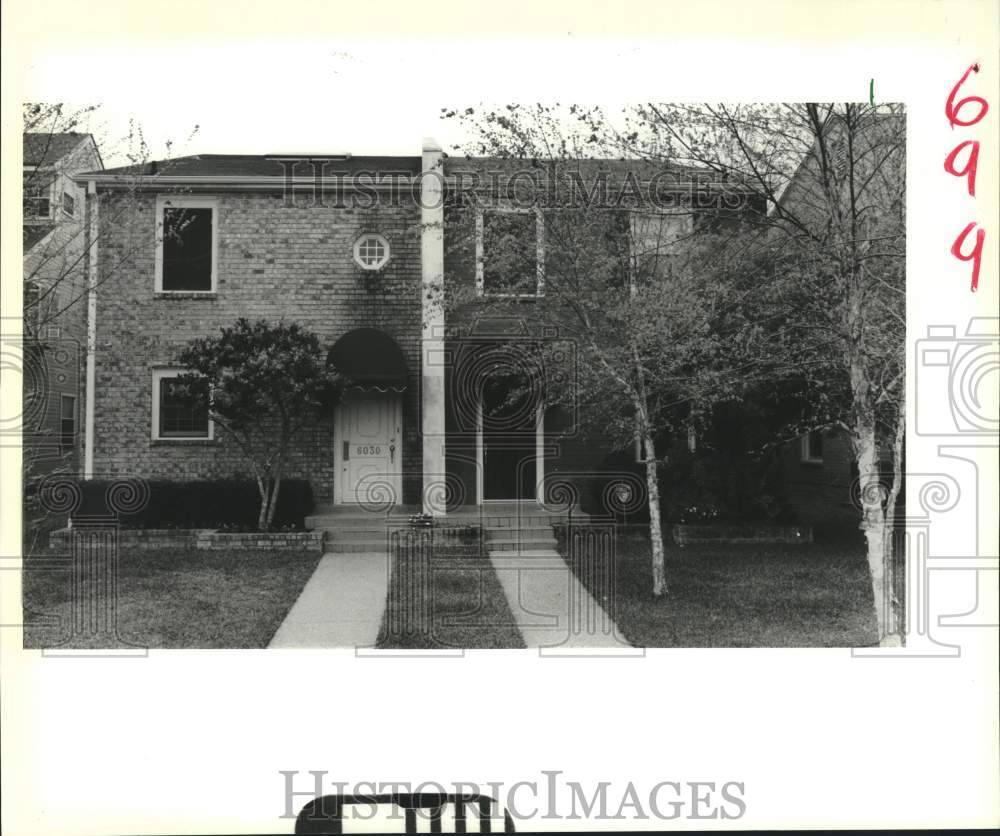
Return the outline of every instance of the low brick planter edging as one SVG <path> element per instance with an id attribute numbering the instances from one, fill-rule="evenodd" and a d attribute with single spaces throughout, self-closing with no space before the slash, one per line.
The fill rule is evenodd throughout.
<path id="1" fill-rule="evenodd" d="M 679 545 L 702 543 L 808 543 L 813 541 L 813 531 L 811 526 L 789 525 L 755 525 L 751 524 L 739 525 L 710 524 L 706 525 L 678 524 L 673 526 L 673 541 Z"/>
<path id="2" fill-rule="evenodd" d="M 321 530 L 298 532 L 223 532 L 203 530 L 198 532 L 196 547 L 200 549 L 250 549 L 323 551 L 325 531 Z"/>
<path id="3" fill-rule="evenodd" d="M 289 532 L 222 532 L 209 529 L 118 529 L 118 547 L 133 550 L 153 550 L 165 548 L 195 548 L 201 550 L 233 550 L 248 549 L 263 550 L 323 552 L 325 531 L 321 530 Z M 49 533 L 49 546 L 53 549 L 67 549 L 70 543 L 71 529 L 65 528 Z"/>

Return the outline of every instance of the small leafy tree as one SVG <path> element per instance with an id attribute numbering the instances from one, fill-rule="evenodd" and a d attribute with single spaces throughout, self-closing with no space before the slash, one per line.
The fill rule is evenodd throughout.
<path id="1" fill-rule="evenodd" d="M 179 354 L 178 361 L 191 371 L 180 378 L 179 383 L 194 401 L 206 398 L 210 419 L 234 441 L 251 465 L 260 493 L 259 530 L 266 530 L 272 525 L 292 441 L 305 427 L 316 422 L 338 399 L 341 379 L 338 371 L 328 366 L 318 336 L 294 323 L 270 324 L 262 319 L 253 323 L 241 317 L 234 325 L 222 328 L 218 335 L 195 339 Z"/>

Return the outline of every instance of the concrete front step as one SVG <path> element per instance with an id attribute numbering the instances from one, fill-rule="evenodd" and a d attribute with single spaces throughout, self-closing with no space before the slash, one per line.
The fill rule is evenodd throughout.
<path id="1" fill-rule="evenodd" d="M 377 529 L 383 529 L 388 525 L 384 516 L 373 515 L 363 516 L 349 516 L 327 515 L 313 515 L 305 517 L 305 524 L 307 528 L 321 528 L 332 530 Z"/>
<path id="2" fill-rule="evenodd" d="M 363 541 L 376 540 L 385 544 L 388 540 L 388 534 L 386 529 L 382 528 L 368 528 L 346 529 L 340 528 L 324 527 L 326 534 L 327 541 L 347 540 L 354 541 Z"/>
<path id="3" fill-rule="evenodd" d="M 449 513 L 436 524 L 442 527 L 435 532 L 436 551 L 447 550 L 461 529 L 472 526 L 482 529 L 484 550 L 506 553 L 551 553 L 557 546 L 553 525 L 566 521 L 566 514 L 550 512 L 535 505 L 520 505 L 511 503 L 497 506 L 467 506 Z M 398 508 L 386 513 L 371 513 L 348 507 L 323 507 L 307 519 L 307 526 L 327 531 L 327 550 L 334 553 L 370 553 L 390 548 L 392 531 L 408 532 L 407 514 Z M 576 521 L 584 522 L 587 516 L 578 512 L 571 516 Z"/>
<path id="4" fill-rule="evenodd" d="M 550 510 L 533 503 L 512 503 L 490 503 L 483 505 L 469 505 L 451 509 L 440 519 L 444 524 L 478 522 L 485 524 L 502 523 L 512 520 L 537 520 L 551 522 L 565 522 L 568 515 L 566 510 Z M 415 506 L 395 506 L 387 510 L 370 510 L 356 506 L 339 506 L 326 504 L 317 507 L 307 520 L 328 522 L 337 525 L 349 521 L 366 520 L 382 523 L 405 524 L 408 517 L 421 511 Z M 571 515 L 574 521 L 586 522 L 588 515 L 574 509 Z"/>
<path id="5" fill-rule="evenodd" d="M 356 540 L 330 540 L 328 539 L 325 546 L 326 553 L 378 553 L 385 554 L 387 551 L 387 544 L 384 539 L 380 540 L 354 541 Z"/>
<path id="6" fill-rule="evenodd" d="M 498 559 L 504 561 L 513 561 L 518 558 L 523 558 L 527 561 L 536 560 L 563 560 L 555 549 L 539 548 L 525 548 L 517 550 L 489 550 L 487 553 L 489 557 Z M 515 562 L 508 565 L 515 566 L 520 565 Z"/>
<path id="7" fill-rule="evenodd" d="M 539 540 L 516 540 L 500 541 L 492 540 L 487 542 L 486 547 L 489 552 L 497 551 L 508 552 L 545 550 L 550 551 L 556 549 L 556 543 L 554 539 L 545 540 L 540 538 Z"/>

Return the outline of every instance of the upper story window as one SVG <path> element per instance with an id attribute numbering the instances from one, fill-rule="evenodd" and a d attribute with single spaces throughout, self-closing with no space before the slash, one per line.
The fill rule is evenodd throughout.
<path id="1" fill-rule="evenodd" d="M 71 217 L 75 215 L 75 197 L 67 192 L 63 192 L 62 197 L 62 211 Z"/>
<path id="2" fill-rule="evenodd" d="M 823 464 L 823 435 L 821 431 L 811 431 L 802 437 L 801 459 L 803 463 L 818 464 Z"/>
<path id="3" fill-rule="evenodd" d="M 488 209 L 477 214 L 476 240 L 477 290 L 480 295 L 522 297 L 540 297 L 544 295 L 544 224 L 542 212 L 534 209 Z"/>
<path id="4" fill-rule="evenodd" d="M 213 426 L 209 417 L 209 385 L 207 380 L 186 385 L 179 379 L 185 372 L 181 369 L 158 369 L 153 371 L 153 438 L 161 440 L 184 439 L 213 439 Z"/>
<path id="5" fill-rule="evenodd" d="M 25 220 L 49 219 L 51 215 L 51 184 L 40 185 L 36 184 L 25 184 L 23 195 L 23 214 Z"/>
<path id="6" fill-rule="evenodd" d="M 155 289 L 159 292 L 212 292 L 216 290 L 218 203 L 216 198 L 179 196 L 157 198 L 157 221 L 155 279 Z"/>
<path id="7" fill-rule="evenodd" d="M 72 451 L 76 440 L 76 397 L 69 395 L 61 395 L 60 402 L 60 451 L 64 454 Z"/>
<path id="8" fill-rule="evenodd" d="M 666 210 L 651 212 L 632 212 L 629 233 L 632 260 L 631 279 L 633 287 L 640 287 L 656 281 L 670 279 L 678 265 L 685 241 L 691 236 L 693 229 L 693 217 L 688 210 Z"/>
<path id="9" fill-rule="evenodd" d="M 362 268 L 366 270 L 379 270 L 390 260 L 390 248 L 388 242 L 383 236 L 376 234 L 365 234 L 358 238 L 354 245 L 353 254 L 355 262 Z"/>

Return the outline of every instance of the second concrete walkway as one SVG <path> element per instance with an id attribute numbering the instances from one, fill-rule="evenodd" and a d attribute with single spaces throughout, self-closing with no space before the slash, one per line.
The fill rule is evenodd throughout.
<path id="1" fill-rule="evenodd" d="M 526 646 L 546 649 L 554 654 L 569 653 L 575 655 L 590 650 L 603 653 L 620 651 L 631 655 L 635 650 L 620 634 L 616 625 L 604 607 L 594 599 L 576 577 L 558 552 L 547 549 L 516 551 L 490 551 L 490 558 Z"/>
<path id="2" fill-rule="evenodd" d="M 367 553 L 325 554 L 268 646 L 272 648 L 286 648 L 373 647 L 378 636 L 386 603 L 389 578 L 389 562 L 385 553 Z"/>

